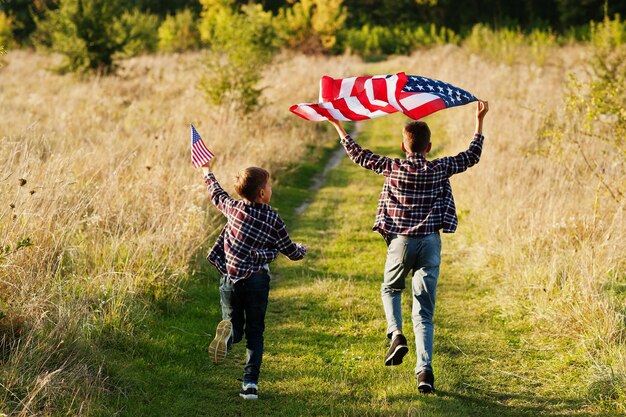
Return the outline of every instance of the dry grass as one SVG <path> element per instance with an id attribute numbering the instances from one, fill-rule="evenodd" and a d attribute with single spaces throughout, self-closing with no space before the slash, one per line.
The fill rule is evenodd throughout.
<path id="1" fill-rule="evenodd" d="M 591 51 L 582 47 L 570 47 L 553 50 L 545 66 L 525 65 L 491 65 L 463 50 L 451 47 L 386 63 L 428 76 L 440 78 L 468 89 L 481 98 L 489 100 L 492 108 L 486 120 L 486 145 L 479 168 L 454 178 L 453 186 L 462 216 L 461 228 L 468 239 L 468 262 L 475 262 L 485 273 L 479 278 L 482 285 L 497 287 L 498 296 L 495 300 L 507 318 L 530 325 L 534 336 L 524 342 L 538 347 L 548 339 L 563 341 L 568 349 L 584 351 L 589 365 L 589 389 L 594 400 L 608 403 L 620 411 L 626 411 L 626 223 L 624 214 L 626 181 L 623 140 L 615 136 L 615 131 L 603 132 L 608 141 L 582 134 L 586 114 L 576 114 L 566 109 L 568 71 L 583 80 L 590 74 L 586 63 Z M 473 125 L 470 112 L 451 110 L 438 114 L 435 124 L 445 127 L 446 134 L 460 151 L 466 142 L 457 139 L 466 136 Z"/>
<path id="2" fill-rule="evenodd" d="M 75 346 L 87 346 L 99 337 L 132 332 L 146 310 L 146 301 L 174 298 L 196 252 L 214 235 L 223 220 L 213 211 L 207 211 L 207 195 L 200 175 L 189 162 L 189 122 L 193 122 L 217 156 L 215 165 L 218 178 L 230 190 L 234 173 L 245 166 L 256 165 L 276 170 L 305 156 L 309 147 L 320 143 L 318 125 L 302 123 L 287 111 L 295 96 L 313 100 L 317 93 L 301 90 L 301 86 L 317 85 L 311 66 L 333 72 L 357 72 L 358 61 L 348 58 L 340 62 L 324 58 L 283 57 L 276 70 L 266 76 L 268 106 L 246 119 L 227 108 L 209 108 L 196 85 L 203 69 L 199 54 L 144 57 L 126 61 L 118 76 L 79 79 L 48 72 L 56 58 L 16 50 L 7 56 L 0 83 L 0 109 L 4 120 L 0 137 L 0 244 L 9 251 L 0 261 L 0 302 L 3 361 L 0 396 L 0 411 L 29 415 L 45 414 L 50 407 L 61 407 L 75 414 L 88 414 L 89 397 L 97 393 L 103 383 L 96 365 L 82 362 Z M 18 245 L 27 239 L 31 246 Z M 62 403 L 75 397 L 75 403 Z"/>
<path id="3" fill-rule="evenodd" d="M 482 267 L 481 285 L 498 287 L 497 303 L 508 318 L 531 324 L 534 330 L 528 344 L 538 344 L 548 336 L 564 340 L 571 349 L 583 349 L 592 365 L 589 390 L 601 400 L 623 408 L 626 367 L 624 335 L 626 240 L 623 197 L 614 199 L 586 163 L 590 160 L 612 188 L 626 190 L 624 157 L 602 142 L 579 136 L 564 107 L 566 71 L 584 75 L 587 51 L 580 47 L 553 49 L 542 66 L 492 64 L 459 48 L 447 46 L 365 67 L 354 58 L 318 58 L 282 55 L 265 77 L 267 106 L 253 117 L 242 119 L 227 108 L 210 109 L 195 86 L 202 72 L 199 54 L 145 57 L 128 60 L 118 76 L 80 80 L 47 72 L 55 59 L 21 51 L 9 52 L 0 78 L 0 110 L 4 117 L 0 138 L 0 242 L 11 253 L 0 259 L 1 373 L 0 410 L 18 415 L 43 415 L 54 406 L 75 415 L 89 415 L 90 397 L 98 394 L 104 384 L 97 365 L 83 360 L 82 348 L 99 336 L 132 331 L 146 309 L 145 300 L 172 298 L 189 268 L 189 260 L 214 233 L 221 219 L 206 210 L 207 197 L 200 176 L 188 162 L 188 122 L 193 122 L 217 155 L 216 172 L 228 190 L 234 173 L 246 165 L 262 165 L 274 171 L 305 156 L 308 148 L 321 140 L 315 124 L 301 122 L 286 109 L 296 101 L 316 100 L 320 74 L 347 75 L 401 71 L 446 80 L 490 101 L 492 109 L 486 122 L 487 142 L 480 167 L 454 179 L 453 186 L 462 217 L 461 232 L 468 241 L 468 260 Z M 472 114 L 465 108 L 438 113 L 434 138 L 465 138 L 473 127 Z M 544 130 L 557 125 L 564 135 L 561 143 L 547 139 Z M 466 141 L 455 139 L 446 151 L 461 150 Z M 32 246 L 18 248 L 17 243 L 28 238 Z"/>

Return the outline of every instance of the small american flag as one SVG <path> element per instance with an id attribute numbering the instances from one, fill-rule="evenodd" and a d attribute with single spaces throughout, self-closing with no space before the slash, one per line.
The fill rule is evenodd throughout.
<path id="1" fill-rule="evenodd" d="M 193 165 L 197 168 L 203 166 L 207 162 L 214 158 L 214 154 L 210 151 L 209 151 L 205 144 L 193 125 L 191 123 L 191 157 Z"/>
<path id="2" fill-rule="evenodd" d="M 342 121 L 354 121 L 374 118 L 394 113 L 399 111 L 416 120 L 442 109 L 466 104 L 473 101 L 478 101 L 476 97 L 464 90 L 442 81 L 419 76 L 406 75 L 402 72 L 394 75 L 384 75 L 353 77 L 341 79 L 334 79 L 325 75 L 320 81 L 320 103 L 304 103 L 291 106 L 290 111 L 307 120 L 316 121 L 324 121 L 330 118 Z"/>

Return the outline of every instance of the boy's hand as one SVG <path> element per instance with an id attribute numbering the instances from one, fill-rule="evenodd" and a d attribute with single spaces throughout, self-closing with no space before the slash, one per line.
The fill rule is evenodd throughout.
<path id="1" fill-rule="evenodd" d="M 489 109 L 488 102 L 489 101 L 483 101 L 479 100 L 477 104 L 477 109 L 476 114 L 477 118 L 482 120 L 485 116 Z"/>
<path id="2" fill-rule="evenodd" d="M 483 120 L 485 116 L 489 109 L 489 106 L 487 101 L 483 101 L 479 100 L 477 103 L 476 118 L 476 133 L 482 135 L 483 124 Z"/>
<path id="3" fill-rule="evenodd" d="M 201 168 L 203 172 L 204 176 L 205 175 L 211 172 L 211 162 L 209 161 L 207 161 Z"/>

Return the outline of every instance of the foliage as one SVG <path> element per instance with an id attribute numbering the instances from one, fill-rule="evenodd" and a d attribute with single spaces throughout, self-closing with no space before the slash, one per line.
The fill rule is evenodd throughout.
<path id="1" fill-rule="evenodd" d="M 589 62 L 592 72 L 592 78 L 587 82 L 582 81 L 574 75 L 570 75 L 570 80 L 568 100 L 568 110 L 571 114 L 571 119 L 582 121 L 581 129 L 583 134 L 596 138 L 612 145 L 622 156 L 626 158 L 626 24 L 617 16 L 611 20 L 607 16 L 603 22 L 591 25 L 591 35 L 590 42 L 593 47 L 593 54 Z"/>
<path id="2" fill-rule="evenodd" d="M 54 51 L 65 55 L 67 62 L 57 69 L 63 71 L 81 71 L 94 70 L 106 73 L 114 69 L 113 58 L 116 53 L 124 51 L 126 38 L 117 23 L 123 12 L 123 2 L 119 0 L 60 0 L 58 9 L 50 10 L 46 13 L 46 19 L 37 21 L 40 33 L 44 34 L 40 43 L 44 46 L 48 46 Z"/>
<path id="3" fill-rule="evenodd" d="M 159 50 L 167 52 L 178 52 L 198 48 L 200 43 L 200 37 L 196 24 L 196 20 L 190 9 L 185 9 L 173 15 L 168 15 L 158 29 L 159 43 L 158 41 Z"/>
<path id="4" fill-rule="evenodd" d="M 14 17 L 5 13 L 0 11 L 0 45 L 3 45 L 8 48 L 12 48 L 16 45 L 13 34 L 13 30 L 15 23 Z"/>
<path id="5" fill-rule="evenodd" d="M 198 26 L 201 41 L 206 44 L 211 44 L 214 36 L 219 29 L 224 26 L 231 20 L 234 6 L 234 0 L 200 0 L 202 7 L 200 15 L 200 19 Z"/>
<path id="6" fill-rule="evenodd" d="M 120 53 L 120 56 L 129 57 L 144 53 L 156 51 L 159 43 L 158 31 L 160 22 L 158 16 L 140 12 L 137 8 L 131 11 L 125 11 L 116 22 L 118 26 L 118 32 L 120 37 L 119 42 L 124 45 L 123 49 Z"/>
<path id="7" fill-rule="evenodd" d="M 337 34 L 343 27 L 347 17 L 347 9 L 342 4 L 344 0 L 302 0 L 289 7 L 281 8 L 276 23 L 279 35 L 289 47 L 297 49 L 307 53 L 314 53 L 326 51 L 334 47 L 337 41 Z"/>
<path id="8" fill-rule="evenodd" d="M 504 62 L 509 65 L 520 62 L 527 63 L 529 61 L 539 65 L 545 64 L 551 50 L 558 44 L 556 35 L 548 30 L 533 29 L 530 33 L 526 34 L 519 29 L 510 29 L 506 28 L 498 30 L 492 29 L 485 25 L 479 24 L 473 27 L 470 34 L 463 40 L 463 45 L 470 51 L 493 62 Z"/>
<path id="9" fill-rule="evenodd" d="M 345 30 L 340 33 L 340 45 L 343 50 L 349 50 L 365 56 L 383 54 L 408 54 L 417 48 L 459 42 L 459 36 L 455 34 L 452 30 L 444 27 L 437 28 L 434 24 L 424 26 L 419 26 L 414 28 L 409 26 L 399 26 L 393 27 L 373 26 L 365 25 L 359 29 L 349 29 Z"/>
<path id="10" fill-rule="evenodd" d="M 198 85 L 204 91 L 209 101 L 213 104 L 233 103 L 237 107 L 246 112 L 253 110 L 258 105 L 262 90 L 257 85 L 262 76 L 262 70 L 271 61 L 276 45 L 271 13 L 263 11 L 260 5 L 247 5 L 238 10 L 230 8 L 231 1 L 203 1 L 202 21 L 200 25 L 203 41 L 209 43 L 210 49 L 205 60 L 207 72 Z"/>

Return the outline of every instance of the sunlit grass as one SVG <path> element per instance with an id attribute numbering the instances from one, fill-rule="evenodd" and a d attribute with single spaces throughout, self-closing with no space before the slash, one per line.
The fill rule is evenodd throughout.
<path id="1" fill-rule="evenodd" d="M 579 136 L 564 107 L 567 71 L 586 81 L 588 48 L 548 46 L 545 62 L 512 66 L 485 60 L 463 48 L 446 46 L 365 66 L 353 57 L 279 56 L 264 78 L 266 106 L 251 117 L 241 118 L 229 108 L 211 109 L 195 86 L 202 72 L 198 54 L 146 57 L 127 60 L 117 77 L 74 78 L 45 71 L 56 59 L 24 51 L 9 52 L 0 78 L 0 109 L 5 119 L 0 136 L 0 243 L 5 255 L 0 260 L 0 412 L 24 416 L 38 414 L 109 415 L 122 408 L 129 415 L 157 415 L 169 405 L 185 416 L 218 405 L 233 414 L 276 415 L 277 406 L 287 415 L 524 415 L 553 414 L 608 415 L 625 411 L 624 383 L 626 372 L 624 340 L 626 237 L 622 199 L 612 197 L 599 176 L 614 190 L 626 190 L 623 157 L 610 143 Z M 457 235 L 446 238 L 442 292 L 438 348 L 442 396 L 426 399 L 416 396 L 410 364 L 400 371 L 379 366 L 385 347 L 379 289 L 384 242 L 370 230 L 382 179 L 344 163 L 316 195 L 308 211 L 298 219 L 292 211 L 307 195 L 305 181 L 321 169 L 317 158 L 334 146 L 334 134 L 287 113 L 290 103 L 316 100 L 320 74 L 342 76 L 399 71 L 445 80 L 490 101 L 484 155 L 478 166 L 452 180 L 461 223 Z M 232 176 L 241 166 L 260 165 L 271 169 L 277 186 L 274 199 L 294 236 L 312 248 L 303 264 L 280 261 L 276 266 L 267 333 L 268 345 L 260 406 L 232 404 L 222 398 L 236 392 L 242 364 L 237 360 L 218 370 L 205 363 L 204 353 L 219 312 L 214 272 L 206 274 L 203 254 L 223 222 L 218 212 L 208 208 L 202 177 L 189 164 L 188 123 L 192 121 L 218 156 L 214 167 L 221 182 L 232 192 Z M 473 112 L 468 106 L 441 112 L 429 119 L 435 148 L 444 155 L 463 150 L 473 131 Z M 395 136 L 405 119 L 400 114 L 366 123 L 362 139 L 384 154 L 401 156 Z M 155 360 L 165 365 L 152 377 Z M 107 390 L 115 400 L 100 403 Z M 547 129 L 560 130 L 561 136 L 547 135 Z M 244 354 L 239 345 L 233 356 Z"/>

